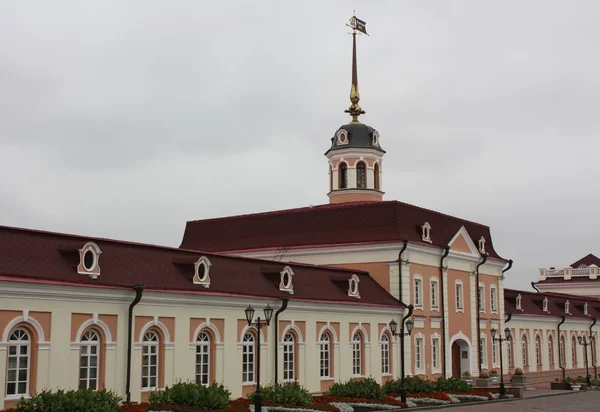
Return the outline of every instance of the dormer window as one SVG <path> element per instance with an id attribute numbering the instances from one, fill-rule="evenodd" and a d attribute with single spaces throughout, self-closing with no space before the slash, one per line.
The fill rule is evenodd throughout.
<path id="1" fill-rule="evenodd" d="M 569 311 L 569 308 L 570 304 L 568 300 L 565 303 L 565 313 L 567 314 L 571 313 Z"/>
<path id="2" fill-rule="evenodd" d="M 479 240 L 479 249 L 480 253 L 484 254 L 486 253 L 485 248 L 485 239 L 486 238 L 482 237 Z"/>
<path id="3" fill-rule="evenodd" d="M 548 312 L 548 299 L 546 296 L 543 301 L 543 310 L 544 312 Z"/>
<path id="4" fill-rule="evenodd" d="M 584 314 L 585 315 L 589 315 L 588 312 L 588 305 L 586 301 L 583 306 Z"/>
<path id="5" fill-rule="evenodd" d="M 380 135 L 379 135 L 378 131 L 375 130 L 373 133 L 372 141 L 372 145 L 376 147 L 379 147 L 379 139 Z"/>
<path id="6" fill-rule="evenodd" d="M 430 224 L 427 222 L 426 221 L 422 227 L 422 240 L 429 243 L 432 243 L 430 236 L 431 228 Z"/>
<path id="7" fill-rule="evenodd" d="M 288 266 L 286 266 L 280 273 L 280 283 L 279 287 L 280 291 L 288 292 L 289 294 L 293 294 L 294 292 L 292 279 L 294 275 L 294 273 L 292 269 Z"/>
<path id="8" fill-rule="evenodd" d="M 80 262 L 77 268 L 77 273 L 87 275 L 92 279 L 96 279 L 100 274 L 99 257 L 102 252 L 96 243 L 88 242 L 79 250 L 80 258 Z"/>
<path id="9" fill-rule="evenodd" d="M 337 133 L 337 144 L 340 145 L 348 144 L 348 132 L 344 129 L 340 129 Z"/>
<path id="10" fill-rule="evenodd" d="M 193 279 L 194 284 L 203 286 L 205 288 L 209 288 L 210 284 L 210 278 L 209 273 L 211 265 L 210 260 L 206 256 L 202 256 L 194 263 L 195 269 L 195 273 Z"/>
<path id="11" fill-rule="evenodd" d="M 522 310 L 521 304 L 522 298 L 520 294 L 518 294 L 516 298 L 516 309 L 518 310 Z"/>
<path id="12" fill-rule="evenodd" d="M 357 275 L 355 274 L 349 279 L 349 283 L 348 296 L 360 299 L 359 288 L 359 281 L 360 281 Z"/>

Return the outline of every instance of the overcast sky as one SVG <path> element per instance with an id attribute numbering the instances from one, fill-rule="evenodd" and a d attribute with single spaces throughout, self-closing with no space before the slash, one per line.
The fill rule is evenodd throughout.
<path id="1" fill-rule="evenodd" d="M 369 35 L 358 38 L 359 80 L 364 122 L 378 129 L 385 151 L 383 189 L 387 200 L 396 199 L 489 225 L 497 253 L 516 262 L 507 276 L 507 286 L 529 289 L 540 267 L 568 265 L 589 252 L 600 253 L 599 191 L 600 153 L 600 58 L 598 52 L 600 1 L 294 1 L 57 1 L 0 1 L 0 224 L 178 246 L 187 220 L 207 218 L 327 203 L 328 180 L 325 153 L 335 130 L 350 119 L 343 111 L 349 106 L 351 37 L 345 25 L 353 11 L 366 22 Z"/>

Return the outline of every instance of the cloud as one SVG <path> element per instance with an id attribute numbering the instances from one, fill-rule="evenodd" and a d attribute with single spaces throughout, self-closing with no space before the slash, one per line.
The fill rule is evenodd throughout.
<path id="1" fill-rule="evenodd" d="M 567 3 L 539 1 L 387 2 L 215 2 L 179 1 L 167 7 L 160 1 L 56 1 L 48 5 L 24 1 L 0 4 L 0 52 L 0 223 L 178 246 L 186 220 L 327 203 L 328 177 L 324 153 L 336 128 L 348 121 L 351 42 L 344 24 L 354 8 L 371 35 L 358 38 L 359 80 L 365 122 L 379 130 L 386 153 L 384 165 L 386 199 L 398 199 L 490 225 L 498 253 L 516 262 L 505 283 L 512 287 L 528 287 L 540 267 L 566 265 L 593 250 L 600 238 L 595 206 L 600 199 L 595 188 L 599 175 L 594 155 L 599 150 L 600 120 L 596 113 L 600 95 L 597 18 L 600 5 L 592 0 Z"/>

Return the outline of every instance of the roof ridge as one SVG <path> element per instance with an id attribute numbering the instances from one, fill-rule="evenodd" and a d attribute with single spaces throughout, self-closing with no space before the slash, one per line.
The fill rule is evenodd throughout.
<path id="1" fill-rule="evenodd" d="M 386 205 L 400 205 L 454 219 L 463 222 L 489 229 L 489 226 L 459 217 L 454 216 L 428 208 L 396 200 L 389 200 L 385 201 L 364 201 L 348 202 L 329 204 L 324 204 L 313 206 L 307 206 L 295 208 L 275 210 L 237 215 L 226 216 L 204 219 L 197 219 L 188 221 L 188 223 L 203 222 L 210 222 L 232 220 L 241 219 L 251 217 L 286 215 L 296 213 L 304 213 L 313 210 L 333 210 L 359 206 Z"/>
<path id="2" fill-rule="evenodd" d="M 7 231 L 23 232 L 48 236 L 56 236 L 70 238 L 73 240 L 96 241 L 112 243 L 117 245 L 132 246 L 142 248 L 160 249 L 166 252 L 168 251 L 185 254 L 200 254 L 235 260 L 246 261 L 284 266 L 293 266 L 311 268 L 327 271 L 348 272 L 371 277 L 368 271 L 345 268 L 340 268 L 327 265 L 319 265 L 296 262 L 284 262 L 265 259 L 247 257 L 215 252 L 208 252 L 200 250 L 179 248 L 175 247 L 144 243 L 127 241 L 116 239 L 82 235 L 59 232 L 10 226 L 0 225 L 0 231 L 9 230 Z"/>

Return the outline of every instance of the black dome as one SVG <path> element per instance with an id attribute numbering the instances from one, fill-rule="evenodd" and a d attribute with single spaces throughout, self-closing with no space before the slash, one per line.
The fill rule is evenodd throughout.
<path id="1" fill-rule="evenodd" d="M 385 151 L 379 146 L 379 133 L 373 128 L 367 125 L 360 123 L 350 123 L 340 127 L 331 139 L 332 143 L 331 148 L 324 154 L 326 154 L 333 150 L 352 148 L 370 148 L 385 153 Z"/>

